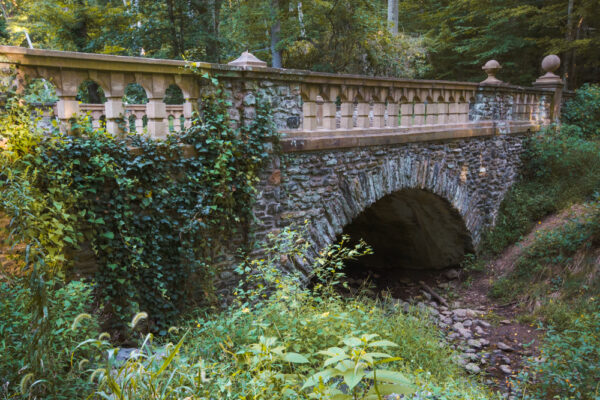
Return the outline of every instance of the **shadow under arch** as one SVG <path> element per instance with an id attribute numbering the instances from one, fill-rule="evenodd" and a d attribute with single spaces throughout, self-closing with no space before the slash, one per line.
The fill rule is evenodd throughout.
<path id="1" fill-rule="evenodd" d="M 422 280 L 429 281 L 434 276 L 439 276 L 440 270 L 459 267 L 466 255 L 474 252 L 473 240 L 462 217 L 449 201 L 427 190 L 414 188 L 406 188 L 385 196 L 368 207 L 351 222 L 344 227 L 342 234 L 351 236 L 351 244 L 356 244 L 361 238 L 374 249 L 374 253 L 347 262 L 345 272 L 350 281 L 359 282 L 369 278 L 378 290 L 389 290 L 394 297 L 405 297 L 407 284 Z"/>
<path id="2" fill-rule="evenodd" d="M 371 264 L 377 269 L 398 268 L 416 270 L 437 270 L 460 265 L 466 254 L 474 252 L 471 236 L 459 212 L 445 199 L 427 190 L 406 188 L 385 196 L 368 207 L 351 222 L 344 227 L 343 234 L 349 235 L 354 242 L 363 239 L 374 248 L 375 254 L 364 257 L 363 264 Z"/>

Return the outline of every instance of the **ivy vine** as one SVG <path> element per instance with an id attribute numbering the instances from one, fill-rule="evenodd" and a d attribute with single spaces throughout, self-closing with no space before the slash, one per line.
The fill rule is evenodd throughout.
<path id="1" fill-rule="evenodd" d="M 201 99 L 201 111 L 195 115 L 191 127 L 182 134 L 160 141 L 143 136 L 132 136 L 124 140 L 111 137 L 103 131 L 93 131 L 85 119 L 77 121 L 77 135 L 66 136 L 55 133 L 49 136 L 36 135 L 35 146 L 30 145 L 25 152 L 11 161 L 2 160 L 11 167 L 11 176 L 26 180 L 31 191 L 29 197 L 52 209 L 53 223 L 41 225 L 35 233 L 29 232 L 29 237 L 38 236 L 45 252 L 55 250 L 59 255 L 56 263 L 64 261 L 62 253 L 75 252 L 82 243 L 90 243 L 97 261 L 95 281 L 100 306 L 112 331 L 120 331 L 131 314 L 139 310 L 147 311 L 150 316 L 150 329 L 164 335 L 172 321 L 197 293 L 209 296 L 215 258 L 220 254 L 220 245 L 243 233 L 249 222 L 258 176 L 277 138 L 268 101 L 260 96 L 256 106 L 256 118 L 251 124 L 235 129 L 229 117 L 230 104 L 224 91 L 215 80 L 205 76 L 211 84 Z M 31 228 L 24 225 L 31 220 L 16 212 L 17 208 L 3 207 L 13 218 L 15 229 L 24 232 Z M 11 184 L 20 180 L 8 178 L 2 188 L 4 201 L 9 195 Z M 185 156 L 181 145 L 193 146 L 195 156 Z M 18 135 L 7 135 L 9 145 L 18 143 Z M 46 215 L 43 209 L 34 214 L 38 217 Z"/>

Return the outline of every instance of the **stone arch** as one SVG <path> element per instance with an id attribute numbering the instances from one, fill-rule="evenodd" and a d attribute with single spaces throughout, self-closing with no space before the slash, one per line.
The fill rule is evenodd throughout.
<path id="1" fill-rule="evenodd" d="M 184 95 L 182 89 L 176 84 L 170 84 L 165 91 L 165 96 L 163 100 L 166 104 L 171 105 L 182 105 L 184 102 Z"/>
<path id="2" fill-rule="evenodd" d="M 24 90 L 25 101 L 36 106 L 45 106 L 53 104 L 58 101 L 57 90 L 55 85 L 51 81 L 44 78 L 34 78 L 27 81 Z"/>
<path id="3" fill-rule="evenodd" d="M 482 228 L 486 221 L 478 205 L 479 201 L 477 193 L 469 190 L 466 173 L 459 166 L 447 165 L 445 159 L 437 160 L 409 153 L 399 157 L 388 157 L 374 170 L 370 172 L 342 173 L 337 175 L 337 185 L 338 195 L 320 204 L 312 223 L 309 240 L 314 244 L 311 248 L 313 252 L 308 254 L 308 259 L 314 259 L 319 251 L 334 243 L 339 235 L 343 233 L 345 227 L 357 218 L 367 209 L 386 197 L 407 190 L 416 190 L 430 194 L 445 203 L 454 215 L 459 216 L 469 237 L 470 248 L 476 248 L 479 242 Z M 306 270 L 306 274 L 310 276 L 310 271 Z"/>
<path id="4" fill-rule="evenodd" d="M 76 99 L 81 102 L 85 104 L 103 104 L 106 102 L 106 98 L 103 87 L 97 82 L 91 79 L 86 79 L 78 85 L 78 90 Z"/>
<path id="5" fill-rule="evenodd" d="M 383 197 L 364 210 L 351 222 L 344 227 L 343 233 L 349 235 L 353 243 L 363 239 L 374 249 L 374 254 L 358 261 L 370 269 L 388 270 L 392 269 L 420 270 L 437 270 L 460 265 L 463 261 L 466 254 L 473 252 L 472 240 L 461 215 L 447 200 L 424 189 L 412 188 L 403 189 Z"/>
<path id="6" fill-rule="evenodd" d="M 138 83 L 129 83 L 124 90 L 123 102 L 126 104 L 144 104 L 148 103 L 148 98 L 146 90 Z"/>

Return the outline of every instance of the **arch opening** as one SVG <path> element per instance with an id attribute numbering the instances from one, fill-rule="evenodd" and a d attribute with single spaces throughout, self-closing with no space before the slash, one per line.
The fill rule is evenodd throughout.
<path id="1" fill-rule="evenodd" d="M 342 234 L 350 236 L 352 244 L 362 239 L 373 248 L 374 254 L 361 257 L 347 263 L 346 272 L 349 282 L 361 282 L 367 278 L 380 290 L 389 290 L 394 297 L 404 297 L 406 290 L 406 283 L 413 283 L 422 280 L 427 281 L 440 276 L 445 270 L 460 267 L 467 254 L 474 252 L 471 236 L 459 212 L 446 200 L 428 191 L 419 189 L 403 189 L 384 197 L 366 209 L 344 228 Z"/>

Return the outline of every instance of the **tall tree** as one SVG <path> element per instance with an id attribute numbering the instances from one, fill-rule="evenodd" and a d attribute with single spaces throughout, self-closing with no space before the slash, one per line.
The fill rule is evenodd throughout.
<path id="1" fill-rule="evenodd" d="M 398 34 L 398 21 L 399 17 L 398 0 L 388 0 L 388 5 L 387 18 L 388 24 L 390 31 L 394 34 Z"/>

